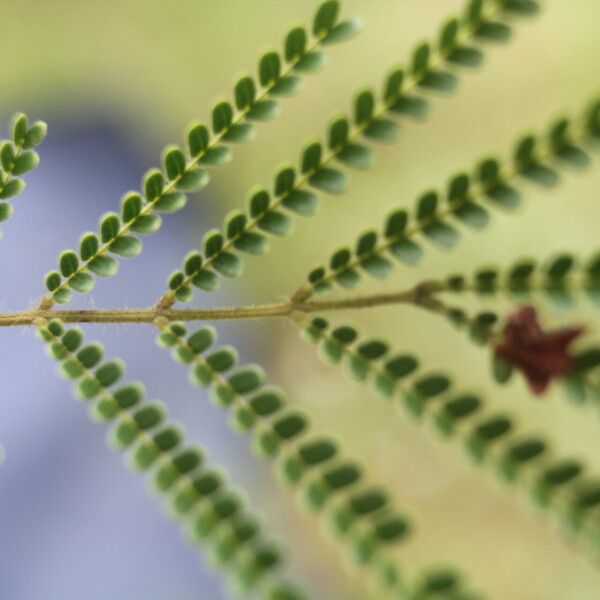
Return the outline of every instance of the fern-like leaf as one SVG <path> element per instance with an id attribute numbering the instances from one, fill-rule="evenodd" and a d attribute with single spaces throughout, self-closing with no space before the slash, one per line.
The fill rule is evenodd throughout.
<path id="1" fill-rule="evenodd" d="M 41 121 L 37 121 L 30 125 L 27 116 L 21 112 L 12 117 L 11 140 L 6 140 L 0 143 L 0 222 L 8 220 L 13 213 L 13 207 L 7 200 L 13 199 L 25 189 L 25 182 L 19 177 L 37 168 L 39 162 L 39 154 L 33 149 L 44 141 L 47 131 L 47 124 Z"/>
<path id="2" fill-rule="evenodd" d="M 445 250 L 453 248 L 461 236 L 455 226 L 456 222 L 477 230 L 486 226 L 490 220 L 489 210 L 497 208 L 509 211 L 520 205 L 521 195 L 515 184 L 518 177 L 544 187 L 556 185 L 559 179 L 559 169 L 569 166 L 581 167 L 587 164 L 589 159 L 584 147 L 600 139 L 600 100 L 595 100 L 580 119 L 561 118 L 553 122 L 545 136 L 525 135 L 518 140 L 511 160 L 501 163 L 497 158 L 488 158 L 478 162 L 472 175 L 462 172 L 450 177 L 445 194 L 431 190 L 422 194 L 417 200 L 413 214 L 401 207 L 386 217 L 381 233 L 371 230 L 361 233 L 353 247 L 342 247 L 333 253 L 327 265 L 315 268 L 308 274 L 308 282 L 297 294 L 298 299 L 305 299 L 314 293 L 328 290 L 335 284 L 347 289 L 355 286 L 365 274 L 378 279 L 386 277 L 393 269 L 393 259 L 411 267 L 419 262 L 423 254 L 422 238 L 439 248 Z"/>
<path id="3" fill-rule="evenodd" d="M 472 277 L 456 274 L 447 277 L 442 285 L 442 290 L 455 294 L 470 292 L 485 298 L 503 294 L 513 299 L 521 301 L 540 296 L 547 298 L 556 306 L 562 308 L 570 307 L 577 298 L 582 295 L 588 296 L 595 306 L 600 306 L 600 252 L 582 263 L 570 253 L 565 252 L 554 256 L 541 264 L 533 259 L 520 259 L 506 269 L 489 266 L 477 269 Z"/>
<path id="4" fill-rule="evenodd" d="M 321 357 L 329 364 L 343 364 L 349 377 L 358 382 L 371 382 L 376 393 L 386 399 L 396 399 L 407 414 L 418 421 L 429 420 L 443 439 L 455 439 L 463 445 L 474 463 L 490 467 L 503 481 L 523 487 L 542 509 L 552 512 L 567 530 L 580 538 L 588 550 L 597 555 L 600 530 L 593 510 L 600 505 L 600 478 L 587 474 L 584 464 L 580 460 L 551 457 L 547 440 L 535 434 L 518 432 L 515 419 L 503 411 L 487 409 L 481 395 L 454 390 L 450 377 L 441 371 L 423 372 L 417 357 L 411 353 L 393 353 L 387 343 L 378 339 L 360 339 L 356 328 L 346 325 L 331 327 L 327 320 L 317 316 L 303 330 L 304 338 L 318 345 Z"/>
<path id="5" fill-rule="evenodd" d="M 232 278 L 241 275 L 243 264 L 240 254 L 263 255 L 269 248 L 268 236 L 282 237 L 289 234 L 293 227 L 292 215 L 311 216 L 318 206 L 318 192 L 340 194 L 347 189 L 347 176 L 340 167 L 363 169 L 371 165 L 374 158 L 369 143 L 389 143 L 396 140 L 399 128 L 395 117 L 413 116 L 428 105 L 423 93 L 452 88 L 457 76 L 447 70 L 452 65 L 473 66 L 480 63 L 481 51 L 474 46 L 466 46 L 468 41 L 478 45 L 484 40 L 499 40 L 505 37 L 491 35 L 493 30 L 510 31 L 509 25 L 496 19 L 524 13 L 524 5 L 535 6 L 534 2 L 506 2 L 470 0 L 462 18 L 450 18 L 444 25 L 437 42 L 420 44 L 414 51 L 412 61 L 405 69 L 395 69 L 386 77 L 379 100 L 371 90 L 362 91 L 355 97 L 352 117 L 340 117 L 330 123 L 326 143 L 312 142 L 301 150 L 299 167 L 288 166 L 275 173 L 272 193 L 263 188 L 251 193 L 247 211 L 233 210 L 226 216 L 222 231 L 215 229 L 207 232 L 202 241 L 203 252 L 192 251 L 184 258 L 181 270 L 173 272 L 168 280 L 169 289 L 161 298 L 161 306 L 169 306 L 176 300 L 186 302 L 191 300 L 194 287 L 204 291 L 213 291 L 219 286 L 219 276 Z"/>
<path id="6" fill-rule="evenodd" d="M 161 227 L 162 219 L 159 213 L 173 213 L 183 208 L 187 202 L 186 193 L 200 190 L 208 184 L 210 177 L 208 169 L 221 166 L 231 159 L 229 144 L 249 141 L 254 131 L 253 122 L 273 119 L 279 110 L 277 98 L 295 93 L 300 87 L 300 75 L 317 70 L 324 62 L 323 46 L 345 40 L 360 29 L 357 20 L 338 22 L 339 4 L 336 0 L 327 0 L 316 12 L 313 23 L 313 35 L 310 39 L 303 27 L 296 27 L 287 34 L 284 44 L 283 59 L 277 51 L 269 51 L 260 58 L 258 66 L 258 85 L 251 76 L 242 77 L 235 85 L 234 96 L 235 110 L 230 102 L 224 101 L 215 105 L 212 111 L 212 131 L 202 123 L 192 124 L 186 134 L 186 149 L 171 145 L 164 150 L 162 170 L 155 168 L 148 171 L 142 179 L 141 192 L 129 192 L 122 197 L 120 214 L 111 211 L 99 218 L 98 233 L 88 232 L 80 238 L 79 251 L 65 250 L 58 258 L 59 269 L 46 274 L 46 286 L 49 292 L 44 301 L 45 306 L 68 303 L 74 291 L 87 294 L 96 285 L 94 276 L 107 277 L 114 275 L 118 268 L 118 258 L 133 258 L 142 251 L 142 242 L 134 234 L 150 235 Z"/>
<path id="7" fill-rule="evenodd" d="M 397 567 L 387 554 L 388 547 L 405 541 L 411 527 L 405 513 L 395 508 L 390 493 L 382 487 L 367 484 L 365 469 L 357 463 L 344 458 L 338 443 L 328 436 L 316 436 L 310 432 L 310 421 L 304 413 L 290 406 L 283 389 L 265 384 L 264 370 L 256 365 L 237 366 L 237 353 L 232 346 L 213 347 L 217 338 L 215 328 L 203 327 L 189 334 L 183 323 L 166 323 L 159 324 L 161 332 L 157 338 L 158 346 L 170 349 L 173 359 L 189 366 L 190 380 L 196 385 L 209 388 L 214 403 L 230 411 L 232 426 L 239 431 L 252 431 L 252 446 L 260 456 L 273 460 L 279 455 L 278 470 L 286 483 L 300 489 L 306 507 L 313 512 L 325 514 L 340 542 L 350 545 L 356 561 L 379 572 L 378 582 L 390 590 L 395 590 L 399 598 L 414 598 L 414 590 L 404 582 Z M 449 590 L 455 592 L 461 586 L 454 570 Z M 427 579 L 415 585 L 428 589 Z"/>
<path id="8" fill-rule="evenodd" d="M 149 472 L 153 485 L 165 500 L 170 514 L 184 525 L 197 545 L 206 546 L 215 562 L 231 575 L 234 586 L 243 591 L 257 590 L 263 598 L 271 600 L 300 600 L 306 597 L 283 580 L 281 572 L 284 556 L 282 549 L 267 538 L 258 518 L 250 512 L 242 495 L 231 487 L 217 468 L 205 464 L 206 453 L 202 448 L 184 443 L 183 429 L 176 423 L 167 421 L 167 412 L 164 403 L 145 401 L 144 386 L 138 382 L 119 383 L 123 375 L 124 365 L 119 359 L 105 359 L 103 347 L 98 343 L 85 344 L 83 332 L 77 327 L 65 328 L 58 318 L 37 326 L 38 335 L 48 346 L 49 354 L 60 363 L 60 375 L 74 381 L 76 395 L 92 404 L 91 413 L 96 420 L 114 423 L 110 437 L 111 444 L 119 450 L 128 452 L 130 466 L 137 471 Z"/>

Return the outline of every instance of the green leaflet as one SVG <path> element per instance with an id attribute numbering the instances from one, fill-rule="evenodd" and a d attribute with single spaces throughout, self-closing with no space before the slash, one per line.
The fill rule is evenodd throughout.
<path id="1" fill-rule="evenodd" d="M 355 381 L 370 383 L 377 394 L 384 398 L 396 400 L 410 417 L 420 422 L 426 420 L 431 423 L 444 440 L 456 439 L 476 464 L 487 465 L 504 481 L 525 488 L 529 495 L 541 508 L 554 514 L 574 535 L 578 535 L 588 545 L 591 552 L 597 552 L 598 523 L 593 520 L 593 509 L 600 504 L 600 478 L 593 476 L 584 477 L 585 467 L 580 461 L 559 459 L 550 455 L 547 442 L 535 435 L 518 432 L 512 418 L 502 412 L 486 410 L 484 401 L 479 395 L 455 390 L 449 377 L 440 372 L 422 373 L 417 358 L 410 354 L 393 354 L 387 343 L 376 339 L 363 340 L 354 327 L 344 325 L 331 328 L 328 320 L 316 316 L 302 331 L 304 339 L 318 346 L 320 356 L 329 364 L 342 364 L 348 376 Z M 600 366 L 600 349 L 593 348 L 579 354 L 578 365 L 582 372 Z"/>
<path id="2" fill-rule="evenodd" d="M 410 529 L 407 519 L 392 506 L 390 496 L 385 490 L 365 485 L 363 470 L 359 465 L 340 456 L 339 444 L 329 437 L 316 437 L 310 433 L 310 423 L 307 416 L 288 405 L 286 394 L 279 388 L 265 384 L 265 372 L 256 365 L 237 367 L 237 354 L 233 348 L 228 346 L 212 349 L 218 337 L 213 327 L 202 327 L 189 335 L 184 323 L 171 323 L 162 327 L 157 339 L 158 345 L 170 350 L 174 360 L 188 365 L 191 381 L 197 385 L 209 388 L 212 401 L 230 412 L 230 424 L 237 430 L 251 432 L 253 447 L 260 456 L 271 459 L 281 454 L 278 470 L 286 483 L 299 488 L 304 501 L 311 511 L 324 513 L 339 540 L 351 545 L 356 562 L 387 572 L 389 576 L 381 581 L 384 588 L 395 589 L 404 594 L 408 593 L 397 568 L 386 556 L 386 546 L 404 540 Z M 362 352 L 369 357 L 379 355 L 382 351 L 380 347 L 364 345 Z"/>
<path id="3" fill-rule="evenodd" d="M 316 71 L 321 65 L 323 54 L 319 49 L 322 45 L 344 41 L 359 30 L 357 21 L 338 22 L 339 6 L 337 2 L 325 2 L 318 8 L 314 18 L 314 36 L 309 40 L 305 28 L 296 27 L 287 34 L 282 55 L 277 51 L 269 51 L 260 57 L 258 65 L 258 81 L 247 74 L 235 83 L 233 103 L 223 100 L 214 105 L 211 115 L 211 128 L 199 122 L 193 123 L 186 132 L 186 147 L 168 146 L 162 155 L 162 169 L 151 169 L 142 180 L 141 193 L 129 192 L 122 198 L 120 215 L 113 213 L 102 218 L 99 224 L 100 244 L 92 255 L 87 248 L 77 269 L 66 276 L 62 270 L 48 273 L 45 280 L 51 284 L 43 304 L 66 303 L 71 299 L 71 290 L 84 294 L 93 288 L 94 280 L 90 273 L 107 277 L 117 272 L 113 256 L 128 258 L 136 257 L 142 251 L 142 242 L 130 233 L 149 235 L 159 230 L 162 221 L 158 213 L 175 213 L 186 205 L 186 193 L 199 191 L 210 182 L 208 169 L 224 165 L 231 160 L 232 154 L 228 144 L 248 142 L 254 135 L 253 121 L 273 119 L 278 111 L 278 97 L 296 94 L 301 86 L 300 73 Z M 0 149 L 0 161 L 6 173 L 21 174 L 37 166 L 37 156 L 31 148 L 43 139 L 46 127 L 37 122 L 28 129 L 25 116 L 17 118 L 15 133 L 23 148 L 7 142 Z M 238 257 L 230 253 L 214 258 L 210 265 L 221 275 L 233 278 L 241 273 L 242 264 Z M 286 217 L 267 215 L 261 222 L 262 229 L 276 235 L 284 235 L 291 227 Z M 254 234 L 236 239 L 238 249 L 256 254 L 266 247 L 265 242 Z M 24 187 L 20 179 L 0 178 L 0 200 L 16 195 Z M 339 190 L 343 184 L 336 173 L 325 171 L 315 175 L 323 189 Z M 202 289 L 216 289 L 215 273 L 196 273 L 193 278 Z M 311 209 L 312 200 L 297 196 L 287 205 L 305 213 Z M 188 281 L 184 287 L 176 290 L 177 297 L 183 301 L 192 298 Z M 0 201 L 0 221 L 8 218 L 12 211 L 11 206 Z M 57 274 L 62 280 L 56 285 Z"/>
<path id="4" fill-rule="evenodd" d="M 482 229 L 489 221 L 490 209 L 514 209 L 520 204 L 520 193 L 512 182 L 519 176 L 545 188 L 558 182 L 558 170 L 561 166 L 580 167 L 588 164 L 589 156 L 585 148 L 588 143 L 597 138 L 597 117 L 600 101 L 595 100 L 580 119 L 563 117 L 552 122 L 545 135 L 537 137 L 526 135 L 516 142 L 512 160 L 503 165 L 496 159 L 490 158 L 478 161 L 471 175 L 462 171 L 450 178 L 445 192 L 427 191 L 417 199 L 413 216 L 400 207 L 385 219 L 382 233 L 368 232 L 359 236 L 357 244 L 367 234 L 372 237 L 368 252 L 360 254 L 347 248 L 334 250 L 328 266 L 318 266 L 309 273 L 306 293 L 326 291 L 336 284 L 349 289 L 359 283 L 363 272 L 377 278 L 384 277 L 392 271 L 393 263 L 388 256 L 410 266 L 418 263 L 423 253 L 419 237 L 423 237 L 434 246 L 442 250 L 450 250 L 459 242 L 460 234 L 457 223 L 475 229 Z M 565 302 L 569 299 L 564 288 L 570 264 L 562 274 L 557 270 L 546 277 L 547 292 L 558 302 Z M 590 296 L 598 298 L 596 275 L 586 277 L 584 284 Z M 344 137 L 339 121 L 336 122 L 337 134 L 332 137 L 335 144 Z M 514 278 L 514 291 L 524 291 L 525 280 Z M 346 257 L 344 261 L 338 260 L 341 253 Z M 362 107 L 363 112 L 370 109 Z"/>
<path id="5" fill-rule="evenodd" d="M 39 156 L 33 148 L 39 145 L 44 140 L 47 130 L 46 124 L 41 121 L 37 121 L 30 125 L 27 116 L 22 113 L 18 113 L 12 118 L 11 139 L 0 143 L 0 223 L 9 219 L 13 213 L 12 203 L 7 200 L 13 200 L 25 189 L 25 182 L 18 177 L 34 170 L 39 164 Z M 3 233 L 0 229 L 0 239 Z"/>
<path id="6" fill-rule="evenodd" d="M 274 175 L 273 196 L 264 188 L 251 195 L 243 226 L 228 234 L 221 251 L 234 255 L 238 252 L 258 255 L 267 252 L 269 235 L 281 237 L 292 233 L 292 215 L 313 215 L 318 205 L 317 191 L 335 195 L 343 193 L 348 187 L 347 175 L 336 164 L 360 170 L 367 168 L 373 163 L 373 153 L 368 143 L 390 143 L 397 139 L 400 127 L 392 117 L 412 115 L 405 102 L 426 104 L 425 100 L 413 92 L 425 93 L 432 89 L 449 89 L 447 83 L 452 76 L 441 69 L 430 57 L 437 51 L 442 62 L 454 60 L 457 51 L 463 48 L 458 42 L 460 29 L 465 27 L 466 38 L 475 36 L 474 41 L 492 38 L 481 33 L 484 28 L 497 22 L 483 17 L 478 29 L 456 19 L 443 30 L 439 48 L 424 43 L 415 50 L 408 74 L 409 84 L 404 84 L 404 70 L 396 69 L 387 76 L 379 105 L 374 91 L 362 90 L 355 96 L 352 119 L 338 117 L 330 123 L 327 138 L 327 146 L 317 141 L 308 144 L 301 150 L 298 170 L 288 165 Z M 183 269 L 173 272 L 168 279 L 169 291 L 163 295 L 163 302 L 168 306 L 176 300 L 186 302 L 192 300 L 194 287 L 206 291 L 218 289 L 216 257 L 206 260 L 194 271 L 184 259 Z M 331 41 L 357 28 L 355 23 L 337 23 L 337 3 L 325 2 L 318 11 L 313 24 L 313 33 L 324 41 Z M 392 262 L 378 253 L 332 276 L 342 285 L 349 288 L 360 279 L 360 269 L 365 270 L 375 277 L 385 277 L 392 269 Z M 458 231 L 444 220 L 431 218 L 422 224 L 422 231 L 433 244 L 445 249 L 453 247 L 458 242 Z M 419 261 L 422 251 L 415 242 L 402 238 L 391 241 L 389 252 L 398 259 L 411 265 Z M 276 53 L 269 52 L 262 57 L 259 67 L 259 80 L 265 86 L 278 80 L 282 62 Z M 289 32 L 285 46 L 285 58 L 291 60 L 306 51 L 306 32 L 299 27 Z M 256 85 L 248 78 L 242 78 L 236 86 L 236 102 L 238 107 L 249 107 L 256 96 Z M 467 206 L 455 210 L 473 224 L 482 220 L 480 208 L 469 211 Z M 496 8 L 499 18 L 520 13 L 510 2 Z M 219 128 L 230 119 L 230 109 L 220 108 Z M 242 273 L 243 263 L 241 257 L 233 270 L 229 268 L 227 276 L 232 277 Z M 226 217 L 223 230 L 227 230 L 232 215 L 240 216 L 237 209 Z M 311 283 L 316 284 L 315 270 L 311 274 Z"/>
<path id="7" fill-rule="evenodd" d="M 85 345 L 82 331 L 77 328 L 65 328 L 57 318 L 38 328 L 38 335 L 48 346 L 50 354 L 60 362 L 60 374 L 74 381 L 76 394 L 90 402 L 93 418 L 112 423 L 110 441 L 116 449 L 127 452 L 128 461 L 133 469 L 147 473 L 155 488 L 165 501 L 171 515 L 185 525 L 195 545 L 206 546 L 216 563 L 231 574 L 237 587 L 242 591 L 260 590 L 260 597 L 267 599 L 279 597 L 294 600 L 302 600 L 306 596 L 282 577 L 284 554 L 281 548 L 268 539 L 258 518 L 250 512 L 242 495 L 227 482 L 219 468 L 206 464 L 205 451 L 184 441 L 183 428 L 176 423 L 168 421 L 165 404 L 146 401 L 144 386 L 137 382 L 120 383 L 125 368 L 120 360 L 103 360 L 103 347 L 98 344 Z"/>

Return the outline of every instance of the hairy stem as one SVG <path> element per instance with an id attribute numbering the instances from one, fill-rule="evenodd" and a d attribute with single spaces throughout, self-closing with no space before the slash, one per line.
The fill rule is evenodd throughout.
<path id="1" fill-rule="evenodd" d="M 0 313 L 0 327 L 32 325 L 39 319 L 58 318 L 65 323 L 144 323 L 153 324 L 157 318 L 163 318 L 169 321 L 203 321 L 256 319 L 289 317 L 295 319 L 301 319 L 305 314 L 328 311 L 369 308 L 383 305 L 410 304 L 436 310 L 438 302 L 434 295 L 441 287 L 437 282 L 430 281 L 422 283 L 411 289 L 397 292 L 358 296 L 336 300 L 307 301 L 299 304 L 292 300 L 276 303 L 243 306 L 190 309 L 163 309 L 154 307 L 135 309 L 113 309 L 63 310 L 37 309 L 27 311 Z"/>

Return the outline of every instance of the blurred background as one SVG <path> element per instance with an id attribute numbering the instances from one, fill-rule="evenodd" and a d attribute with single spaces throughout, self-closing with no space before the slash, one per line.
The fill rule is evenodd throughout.
<path id="1" fill-rule="evenodd" d="M 261 52 L 280 45 L 285 32 L 298 22 L 308 24 L 317 2 L 286 0 L 2 0 L 0 118 L 4 124 L 17 109 L 49 122 L 49 136 L 41 148 L 42 164 L 29 178 L 0 244 L 0 311 L 34 307 L 43 291 L 43 278 L 62 249 L 75 245 L 82 231 L 95 229 L 99 214 L 114 209 L 125 190 L 137 189 L 142 172 L 157 163 L 164 144 L 180 141 L 185 125 L 194 118 L 207 120 L 214 101 L 230 96 L 235 76 L 254 69 Z M 190 548 L 144 488 L 143 480 L 122 468 L 122 458 L 105 447 L 105 428 L 89 421 L 86 407 L 77 403 L 30 331 L 16 328 L 0 332 L 0 440 L 6 456 L 0 470 L 0 599 L 7 600 L 71 599 L 160 600 L 228 597 L 219 576 Z M 348 453 L 368 463 L 373 479 L 385 482 L 417 522 L 416 535 L 396 551 L 407 571 L 447 562 L 462 566 L 476 587 L 502 600 L 594 600 L 600 597 L 600 571 L 584 555 L 568 545 L 515 491 L 503 489 L 489 473 L 472 468 L 457 447 L 437 441 L 430 432 L 395 417 L 392 406 L 323 365 L 290 323 L 219 323 L 220 340 L 238 345 L 242 359 L 263 363 L 272 382 L 285 386 L 294 402 L 307 408 L 320 429 L 338 435 Z M 398 206 L 411 207 L 416 196 L 488 153 L 507 154 L 515 137 L 532 128 L 537 131 L 563 110 L 578 111 L 600 87 L 600 3 L 596 0 L 546 0 L 540 17 L 516 26 L 512 43 L 486 48 L 483 68 L 461 75 L 457 94 L 434 100 L 424 123 L 403 122 L 400 144 L 377 150 L 377 164 L 368 173 L 352 173 L 349 193 L 339 197 L 324 196 L 317 219 L 298 220 L 294 237 L 272 243 L 272 253 L 259 260 L 248 259 L 244 277 L 214 294 L 196 294 L 193 306 L 273 301 L 297 288 L 311 266 L 327 257 L 336 245 L 351 242 L 362 228 L 379 227 L 385 214 Z M 287 160 L 296 163 L 302 144 L 323 137 L 328 119 L 349 109 L 354 92 L 362 86 L 380 87 L 385 72 L 405 61 L 414 44 L 436 34 L 441 20 L 462 6 L 462 0 L 345 0 L 342 13 L 362 16 L 366 29 L 354 42 L 332 47 L 326 72 L 306 77 L 301 95 L 282 101 L 282 114 L 276 121 L 258 126 L 256 142 L 234 148 L 234 164 L 215 171 L 212 183 L 148 241 L 139 260 L 121 263 L 120 277 L 100 283 L 91 295 L 74 299 L 73 307 L 137 307 L 151 304 L 164 289 L 167 276 L 208 229 L 220 225 L 227 210 L 243 205 L 253 184 L 269 185 L 274 170 Z M 322 524 L 298 511 L 292 494 L 277 484 L 270 467 L 249 455 L 247 440 L 229 432 L 224 414 L 209 404 L 206 393 L 188 385 L 185 371 L 153 344 L 154 331 L 144 326 L 88 326 L 88 337 L 102 341 L 110 354 L 124 357 L 130 377 L 145 381 L 150 395 L 159 397 L 243 489 L 277 535 L 289 542 L 291 574 L 311 582 L 314 598 L 358 600 L 371 597 L 360 576 L 339 560 L 336 547 L 322 541 Z M 543 258 L 565 249 L 587 258 L 598 246 L 600 168 L 564 174 L 559 187 L 545 194 L 529 187 L 517 215 L 496 214 L 484 233 L 466 232 L 451 255 L 430 249 L 416 271 L 400 266 L 384 285 L 363 284 L 359 291 L 403 289 L 420 279 L 473 270 L 483 264 L 507 264 L 522 255 Z M 522 426 L 553 438 L 557 452 L 577 456 L 600 468 L 597 414 L 592 410 L 572 410 L 559 388 L 542 398 L 531 399 L 519 377 L 501 391 L 489 381 L 488 356 L 445 323 L 411 308 L 389 307 L 343 316 L 367 334 L 383 336 L 421 356 L 428 367 L 449 370 L 464 387 L 482 392 L 497 406 L 519 414 Z M 572 316 L 543 305 L 544 320 L 593 323 L 595 315 L 584 300 Z M 490 299 L 496 309 L 508 310 L 508 303 Z"/>

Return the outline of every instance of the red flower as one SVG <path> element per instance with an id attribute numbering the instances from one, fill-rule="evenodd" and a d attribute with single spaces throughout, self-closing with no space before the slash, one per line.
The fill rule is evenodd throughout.
<path id="1" fill-rule="evenodd" d="M 527 379 L 530 389 L 536 394 L 542 394 L 547 388 L 552 379 L 564 375 L 570 371 L 573 365 L 573 359 L 568 352 L 568 347 L 574 339 L 583 332 L 583 327 L 567 327 L 548 332 L 544 332 L 538 322 L 535 309 L 530 306 L 525 306 L 509 317 L 507 324 L 504 330 L 504 338 L 496 348 L 496 355 L 520 369 Z"/>

